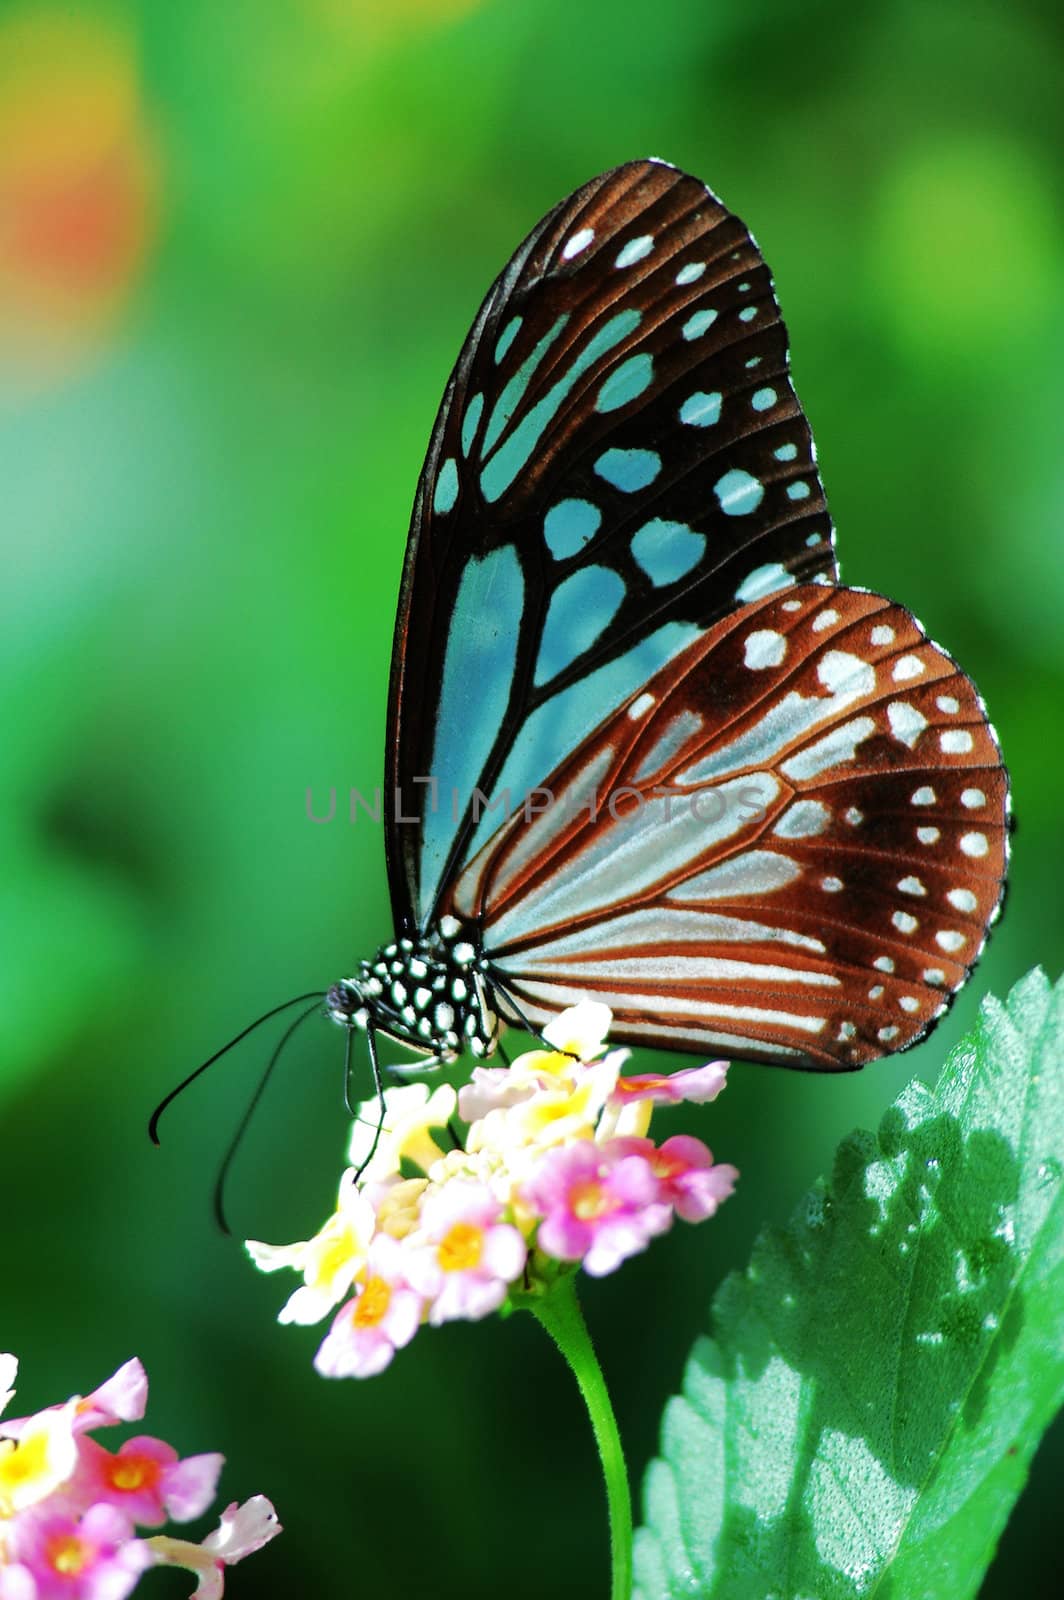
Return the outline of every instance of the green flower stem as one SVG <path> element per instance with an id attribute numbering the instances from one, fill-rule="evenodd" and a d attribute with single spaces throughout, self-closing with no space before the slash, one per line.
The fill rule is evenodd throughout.
<path id="1" fill-rule="evenodd" d="M 553 1339 L 573 1372 L 588 1412 L 603 1469 L 608 1505 L 612 1568 L 611 1600 L 630 1600 L 632 1584 L 632 1510 L 627 1471 L 620 1437 L 604 1378 L 575 1291 L 575 1274 L 568 1274 L 555 1282 L 547 1293 L 529 1298 L 525 1303 Z"/>

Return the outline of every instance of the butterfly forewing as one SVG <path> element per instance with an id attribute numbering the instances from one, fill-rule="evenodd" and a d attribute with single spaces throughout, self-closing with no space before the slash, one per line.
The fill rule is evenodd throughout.
<path id="1" fill-rule="evenodd" d="M 423 928 L 439 913 L 445 887 L 497 826 L 498 814 L 477 815 L 476 790 L 503 805 L 540 784 L 600 721 L 711 624 L 743 604 L 799 580 L 836 577 L 830 526 L 808 427 L 789 381 L 786 337 L 767 268 L 747 230 L 700 182 L 662 163 L 638 161 L 593 180 L 540 223 L 492 288 L 465 345 L 443 401 L 418 489 L 397 621 L 390 709 L 389 786 L 401 799 L 387 836 L 390 878 L 397 930 Z"/>
<path id="2" fill-rule="evenodd" d="M 537 1022 L 589 992 L 611 1004 L 617 1038 L 675 1048 L 718 1050 L 790 1065 L 848 1069 L 912 1043 L 926 1031 L 967 976 L 1000 905 L 1007 850 L 1007 783 L 996 742 L 975 688 L 903 608 L 865 591 L 801 584 L 754 602 L 719 622 L 680 653 L 612 715 L 543 784 L 544 797 L 497 832 L 462 875 L 449 908 L 480 922 L 493 974 L 514 1015 Z"/>

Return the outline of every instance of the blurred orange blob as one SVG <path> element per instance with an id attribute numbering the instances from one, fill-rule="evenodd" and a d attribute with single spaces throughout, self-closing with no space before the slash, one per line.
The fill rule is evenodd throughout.
<path id="1" fill-rule="evenodd" d="M 136 280 L 157 227 L 159 172 L 154 143 L 145 123 L 134 40 L 100 18 L 43 7 L 21 7 L 0 19 L 0 340 L 7 355 L 20 345 L 34 364 L 70 350 L 110 320 Z"/>

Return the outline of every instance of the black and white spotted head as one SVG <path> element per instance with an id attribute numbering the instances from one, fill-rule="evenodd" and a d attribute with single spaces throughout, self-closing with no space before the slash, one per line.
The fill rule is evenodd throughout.
<path id="1" fill-rule="evenodd" d="M 381 949 L 371 961 L 359 963 L 357 975 L 335 982 L 326 995 L 326 1008 L 332 1019 L 343 1026 L 382 1033 L 438 1061 L 453 1061 L 466 1050 L 478 1057 L 490 1056 L 496 1047 L 500 1022 L 489 1001 L 483 957 L 475 931 L 452 916 L 445 916 L 420 939 L 403 938 Z"/>

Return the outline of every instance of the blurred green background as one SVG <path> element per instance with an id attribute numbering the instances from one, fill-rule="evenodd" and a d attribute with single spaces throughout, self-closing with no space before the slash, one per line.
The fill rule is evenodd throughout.
<path id="1" fill-rule="evenodd" d="M 338 977 L 390 935 L 381 836 L 372 823 L 310 825 L 303 796 L 379 782 L 391 624 L 413 487 L 443 384 L 482 293 L 540 213 L 598 169 L 657 153 L 702 176 L 749 222 L 773 267 L 841 541 L 845 578 L 901 598 L 978 679 L 1013 769 L 1018 826 L 1009 908 L 978 975 L 935 1038 L 912 1055 L 835 1081 L 739 1065 L 723 1100 L 692 1120 L 743 1181 L 716 1225 L 677 1232 L 584 1296 L 638 1477 L 714 1286 L 767 1220 L 782 1219 L 852 1125 L 871 1124 L 913 1071 L 932 1078 L 988 987 L 1000 993 L 1036 961 L 1060 971 L 1064 468 L 1060 456 L 1062 44 L 1059 6 L 1039 3 L 662 0 L 619 7 L 610 0 L 199 0 L 94 8 L 24 1 L 0 6 L 0 731 L 0 1210 L 3 1244 L 0 1344 L 22 1355 L 21 1410 L 88 1388 L 136 1351 L 152 1375 L 149 1426 L 188 1450 L 224 1449 L 226 1498 L 268 1492 L 288 1531 L 231 1580 L 234 1594 L 604 1594 L 606 1530 L 590 1437 L 562 1363 L 527 1319 L 429 1332 L 372 1383 L 327 1384 L 310 1369 L 318 1331 L 278 1328 L 273 1317 L 292 1283 L 259 1277 L 207 1214 L 215 1166 L 265 1059 L 261 1036 L 178 1104 L 159 1152 L 144 1135 L 148 1110 L 175 1080 L 261 1009 Z M 236 1231 L 280 1241 L 306 1236 L 330 1205 L 342 1153 L 340 1035 L 309 1023 L 282 1068 L 235 1173 L 231 1202 Z M 1063 1431 L 1047 1438 L 985 1594 L 1046 1591 L 1058 1564 Z M 158 1573 L 144 1591 L 186 1593 L 186 1578 Z"/>

